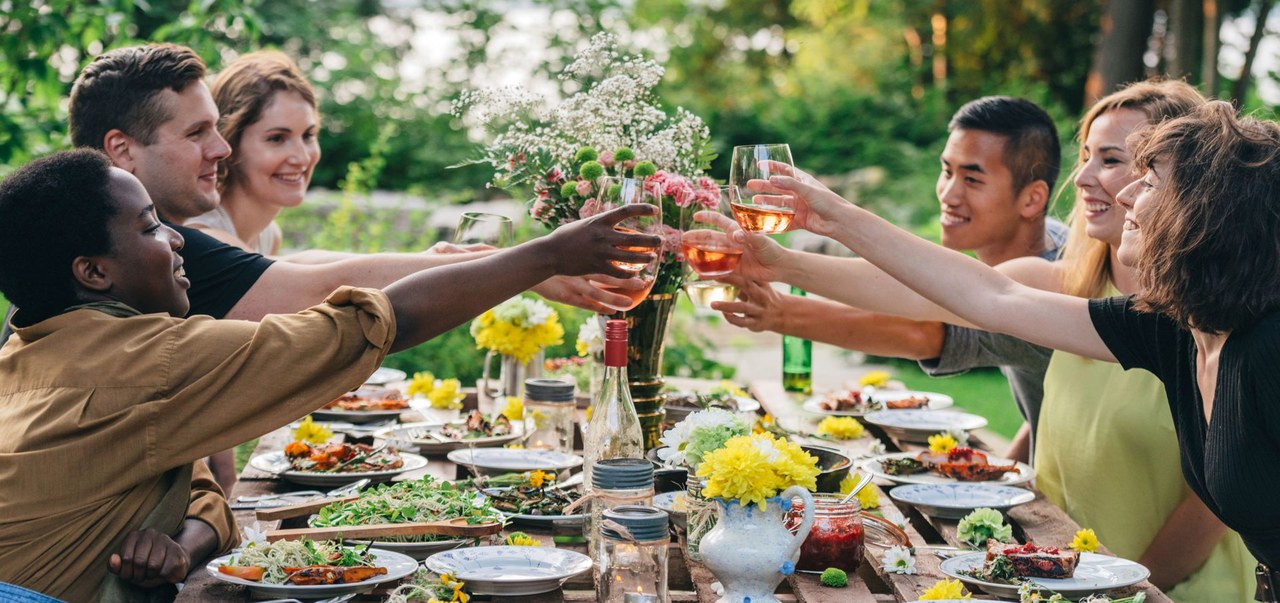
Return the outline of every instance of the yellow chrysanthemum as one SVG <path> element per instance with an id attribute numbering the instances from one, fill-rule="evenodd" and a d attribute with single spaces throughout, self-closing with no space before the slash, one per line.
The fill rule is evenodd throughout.
<path id="1" fill-rule="evenodd" d="M 859 382 L 861 386 L 867 386 L 882 387 L 888 384 L 888 383 L 891 378 L 890 372 L 876 370 L 878 371 L 872 371 L 861 377 Z"/>
<path id="2" fill-rule="evenodd" d="M 294 432 L 294 439 L 312 444 L 322 444 L 326 442 L 333 436 L 332 431 L 323 425 L 314 423 L 311 416 L 307 415 L 301 422 Z"/>
<path id="3" fill-rule="evenodd" d="M 1094 530 L 1086 528 L 1076 532 L 1069 547 L 1080 552 L 1087 552 L 1092 553 L 1096 552 L 1100 544 Z"/>
<path id="4" fill-rule="evenodd" d="M 881 502 L 879 489 L 873 484 L 869 484 L 856 494 L 862 509 L 867 510 L 879 508 Z M 852 489 L 861 479 L 861 474 L 856 472 L 850 474 L 840 482 L 839 486 L 841 494 L 848 494 Z"/>
<path id="5" fill-rule="evenodd" d="M 452 596 L 450 600 L 451 603 L 466 603 L 469 599 L 469 595 L 463 591 L 465 583 L 455 578 L 450 574 L 447 573 L 440 576 L 441 584 L 452 590 Z"/>
<path id="6" fill-rule="evenodd" d="M 506 399 L 506 404 L 501 413 L 512 421 L 521 421 L 524 417 L 524 408 L 522 398 L 509 395 Z"/>
<path id="7" fill-rule="evenodd" d="M 752 433 L 766 433 L 770 427 L 777 422 L 771 414 L 766 413 L 763 417 L 759 418 L 752 427 Z"/>
<path id="8" fill-rule="evenodd" d="M 461 392 L 461 385 L 460 380 L 456 379 L 447 379 L 436 382 L 434 387 L 426 396 L 430 402 L 431 408 L 444 409 L 461 409 L 464 396 Z"/>
<path id="9" fill-rule="evenodd" d="M 543 487 L 544 483 L 555 481 L 555 476 L 553 473 L 535 470 L 528 473 L 527 480 L 530 486 L 537 488 Z"/>
<path id="10" fill-rule="evenodd" d="M 527 363 L 540 351 L 546 347 L 563 343 L 564 330 L 557 314 L 552 310 L 545 308 L 545 320 L 537 324 L 523 324 L 523 320 L 514 322 L 497 318 L 500 312 L 506 314 L 509 309 L 516 306 L 533 307 L 543 303 L 525 298 L 515 298 L 483 313 L 473 321 L 470 331 L 475 340 L 478 349 L 491 350 L 503 355 L 515 357 L 520 363 Z M 533 313 L 531 309 L 525 313 Z"/>
<path id="11" fill-rule="evenodd" d="M 527 534 L 523 532 L 513 532 L 504 540 L 505 544 L 513 546 L 540 546 L 540 542 Z"/>
<path id="12" fill-rule="evenodd" d="M 958 580 L 943 579 L 938 581 L 919 596 L 919 600 L 971 599 L 972 595 L 964 590 L 962 583 Z"/>
<path id="13" fill-rule="evenodd" d="M 816 489 L 817 459 L 803 451 L 798 445 L 786 440 L 777 440 L 769 433 L 731 438 L 722 448 L 707 454 L 697 471 L 697 476 L 707 478 L 707 484 L 702 491 L 704 496 L 738 501 L 743 506 L 754 503 L 764 507 L 767 500 L 793 484 L 812 490 Z"/>
<path id="14" fill-rule="evenodd" d="M 715 389 L 720 390 L 732 396 L 741 397 L 748 397 L 747 392 L 729 380 L 722 380 Z"/>
<path id="15" fill-rule="evenodd" d="M 819 424 L 817 428 L 817 433 L 828 435 L 840 440 L 847 440 L 861 438 L 865 433 L 865 427 L 855 419 L 851 417 L 838 417 L 830 416 L 823 419 Z"/>
<path id="16" fill-rule="evenodd" d="M 435 387 L 435 378 L 433 374 L 429 372 L 415 372 L 406 391 L 409 396 L 421 395 L 427 397 Z"/>
<path id="17" fill-rule="evenodd" d="M 934 452 L 946 454 L 959 445 L 957 441 L 951 434 L 942 433 L 928 436 L 929 449 Z"/>

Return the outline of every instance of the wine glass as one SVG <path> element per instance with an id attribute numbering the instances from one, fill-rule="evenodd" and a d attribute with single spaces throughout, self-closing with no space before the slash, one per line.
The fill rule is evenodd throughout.
<path id="1" fill-rule="evenodd" d="M 757 203 L 757 195 L 747 188 L 747 183 L 754 179 L 767 180 L 770 176 L 790 173 L 778 170 L 770 162 L 794 166 L 788 144 L 758 144 L 734 147 L 731 164 L 730 181 L 731 206 L 734 217 L 744 230 L 765 234 L 784 232 L 794 219 L 794 210 L 789 207 L 769 203 L 765 194 Z"/>
<path id="2" fill-rule="evenodd" d="M 512 220 L 505 216 L 481 212 L 463 212 L 453 236 L 453 243 L 459 245 L 483 244 L 501 248 L 511 246 L 514 241 L 514 232 Z"/>
<path id="3" fill-rule="evenodd" d="M 597 182 L 596 212 L 600 213 L 628 205 L 646 203 L 659 207 L 658 213 L 628 218 L 615 225 L 615 229 L 625 233 L 663 235 L 663 225 L 659 200 L 644 190 L 643 180 L 635 178 L 613 177 L 602 177 Z M 647 284 L 642 290 L 626 290 L 597 283 L 593 283 L 603 290 L 630 297 L 632 302 L 624 307 L 611 307 L 619 312 L 634 309 L 650 292 L 658 273 L 662 250 L 649 247 L 626 247 L 621 249 L 641 253 L 655 252 L 652 260 L 646 263 L 634 263 L 614 262 L 617 266 L 632 273 Z"/>
<path id="4" fill-rule="evenodd" d="M 735 270 L 743 252 L 741 245 L 731 240 L 729 231 L 734 219 L 730 206 L 732 195 L 730 186 L 718 187 L 714 207 L 708 207 L 696 201 L 684 211 L 692 213 L 691 219 L 684 222 L 690 225 L 681 237 L 681 248 L 690 272 L 685 284 L 685 291 L 696 306 L 709 309 L 712 302 L 734 300 L 737 295 L 737 287 L 713 279 L 730 274 Z"/>

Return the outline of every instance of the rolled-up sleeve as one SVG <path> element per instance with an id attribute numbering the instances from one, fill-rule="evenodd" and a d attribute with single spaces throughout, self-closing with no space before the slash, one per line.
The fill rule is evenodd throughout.
<path id="1" fill-rule="evenodd" d="M 186 518 L 202 521 L 215 531 L 218 543 L 215 555 L 227 554 L 238 545 L 240 540 L 236 522 L 232 511 L 226 501 L 224 493 L 216 482 L 205 461 L 201 459 L 196 461 L 193 465 L 190 495 Z"/>

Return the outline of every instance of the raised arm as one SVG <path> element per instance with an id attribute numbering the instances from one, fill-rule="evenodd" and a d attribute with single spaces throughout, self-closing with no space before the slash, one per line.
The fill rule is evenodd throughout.
<path id="1" fill-rule="evenodd" d="M 764 188 L 786 194 L 784 201 L 796 209 L 796 225 L 836 239 L 901 283 L 971 324 L 987 330 L 1008 333 L 1037 344 L 1099 359 L 1110 360 L 1114 358 L 1093 327 L 1088 310 L 1088 300 L 1040 290 L 1023 285 L 977 260 L 921 239 L 850 203 L 831 192 L 787 177 L 776 177 Z M 734 236 L 755 246 L 760 235 L 738 232 Z M 843 280 L 847 275 L 837 272 L 824 275 L 827 281 Z"/>

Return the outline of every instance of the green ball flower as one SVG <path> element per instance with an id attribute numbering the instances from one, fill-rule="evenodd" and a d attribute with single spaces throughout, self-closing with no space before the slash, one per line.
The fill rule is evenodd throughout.
<path id="1" fill-rule="evenodd" d="M 848 577 L 845 571 L 832 567 L 823 571 L 820 577 L 820 583 L 825 586 L 837 588 L 842 588 L 848 585 Z"/>
<path id="2" fill-rule="evenodd" d="M 629 147 L 619 147 L 614 154 L 614 160 L 617 162 L 630 161 L 635 159 L 635 154 Z"/>
<path id="3" fill-rule="evenodd" d="M 563 184 L 560 190 L 560 194 L 562 198 L 569 198 L 575 195 L 578 181 L 574 180 L 569 180 Z"/>
<path id="4" fill-rule="evenodd" d="M 604 169 L 603 165 L 596 161 L 592 160 L 583 164 L 579 171 L 580 175 L 585 179 L 593 181 L 604 175 Z"/>
<path id="5" fill-rule="evenodd" d="M 590 147 L 582 147 L 577 152 L 574 159 L 575 163 L 582 163 L 596 160 L 598 157 L 596 150 Z"/>
<path id="6" fill-rule="evenodd" d="M 606 198 L 612 201 L 617 200 L 621 198 L 622 190 L 622 186 L 619 184 L 611 184 L 607 190 Z"/>
<path id="7" fill-rule="evenodd" d="M 634 169 L 634 175 L 637 177 L 647 177 L 656 174 L 657 169 L 653 162 L 645 160 L 637 163 Z"/>

